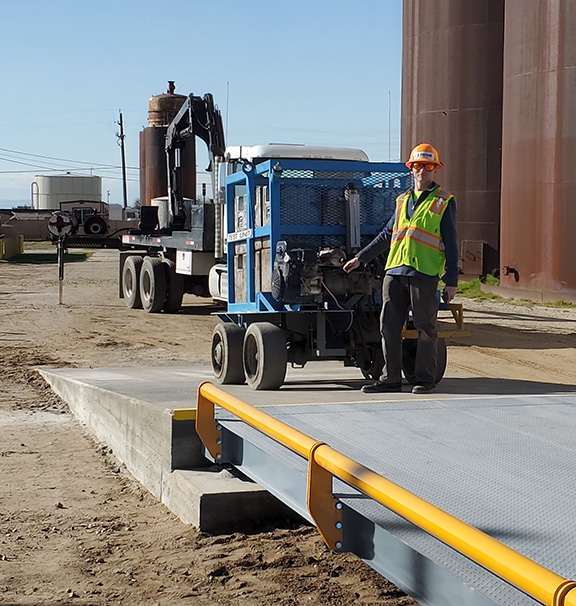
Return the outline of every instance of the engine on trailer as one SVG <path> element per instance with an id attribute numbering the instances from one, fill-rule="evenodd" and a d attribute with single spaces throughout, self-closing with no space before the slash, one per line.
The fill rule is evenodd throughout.
<path id="1" fill-rule="evenodd" d="M 346 253 L 341 248 L 326 248 L 319 250 L 298 248 L 288 249 L 287 242 L 281 241 L 277 243 L 272 278 L 271 293 L 275 300 L 288 304 L 311 304 L 322 305 L 327 297 L 334 300 L 345 295 L 373 293 L 379 289 L 379 277 L 370 272 L 346 273 L 341 269 L 347 259 Z"/>

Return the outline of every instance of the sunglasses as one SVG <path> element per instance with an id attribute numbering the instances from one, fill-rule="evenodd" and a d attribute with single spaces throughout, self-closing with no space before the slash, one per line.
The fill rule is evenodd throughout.
<path id="1" fill-rule="evenodd" d="M 433 163 L 422 163 L 416 162 L 412 163 L 411 168 L 417 171 L 423 169 L 429 172 L 433 171 L 436 167 L 437 166 Z"/>

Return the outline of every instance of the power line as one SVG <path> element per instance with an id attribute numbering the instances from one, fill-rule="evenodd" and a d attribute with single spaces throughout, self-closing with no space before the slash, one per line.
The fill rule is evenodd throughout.
<path id="1" fill-rule="evenodd" d="M 75 172 L 82 171 L 86 172 L 89 168 L 73 167 L 58 167 L 43 165 L 39 163 L 26 162 L 4 157 L 0 154 L 0 162 L 6 162 L 19 165 L 32 167 L 35 170 L 0 170 L 0 174 L 34 173 L 40 170 L 48 172 Z M 118 170 L 120 167 L 115 167 L 111 168 L 90 166 L 90 171 L 97 170 L 100 172 L 104 172 L 112 170 Z M 139 169 L 131 169 L 135 171 Z"/>
<path id="2" fill-rule="evenodd" d="M 24 156 L 28 158 L 40 158 L 40 159 L 58 162 L 64 162 L 68 164 L 79 164 L 91 167 L 92 168 L 100 168 L 121 169 L 119 165 L 106 164 L 102 163 L 94 163 L 90 162 L 66 159 L 55 157 L 36 154 L 3 148 L 0 148 L 0 151 L 11 154 L 15 154 L 20 156 Z M 6 161 L 16 163 L 23 163 L 15 159 L 1 158 Z M 140 170 L 136 167 L 126 167 L 132 170 Z M 31 166 L 33 164 L 26 164 Z"/>

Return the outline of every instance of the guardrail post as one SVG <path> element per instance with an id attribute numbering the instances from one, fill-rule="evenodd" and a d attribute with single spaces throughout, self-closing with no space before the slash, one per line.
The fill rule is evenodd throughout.
<path id="1" fill-rule="evenodd" d="M 315 459 L 315 455 L 318 448 L 325 444 L 318 442 L 310 450 L 309 458 L 307 492 L 307 507 L 319 531 L 328 547 L 335 551 L 340 551 L 342 547 L 342 503 L 333 496 L 333 475 L 318 464 Z"/>
<path id="2" fill-rule="evenodd" d="M 222 428 L 215 418 L 215 406 L 213 402 L 207 398 L 201 393 L 203 383 L 198 386 L 197 399 L 196 431 L 211 456 L 218 462 L 222 456 Z"/>

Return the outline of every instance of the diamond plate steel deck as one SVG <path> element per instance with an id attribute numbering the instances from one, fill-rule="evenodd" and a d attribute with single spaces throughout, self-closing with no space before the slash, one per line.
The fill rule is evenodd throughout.
<path id="1" fill-rule="evenodd" d="M 389 400 L 332 404 L 257 406 L 261 410 L 333 448 L 566 578 L 576 578 L 576 517 L 573 512 L 576 487 L 576 394 L 559 393 L 530 396 L 468 396 L 441 398 Z M 538 603 L 379 505 L 338 481 L 334 488 L 347 508 L 344 531 L 345 545 L 423 604 L 450 605 L 474 604 L 531 605 Z M 305 507 L 306 461 L 237 420 L 231 420 L 227 411 L 217 411 L 227 431 L 237 436 L 225 444 L 224 453 L 237 467 L 309 519 Z"/>

